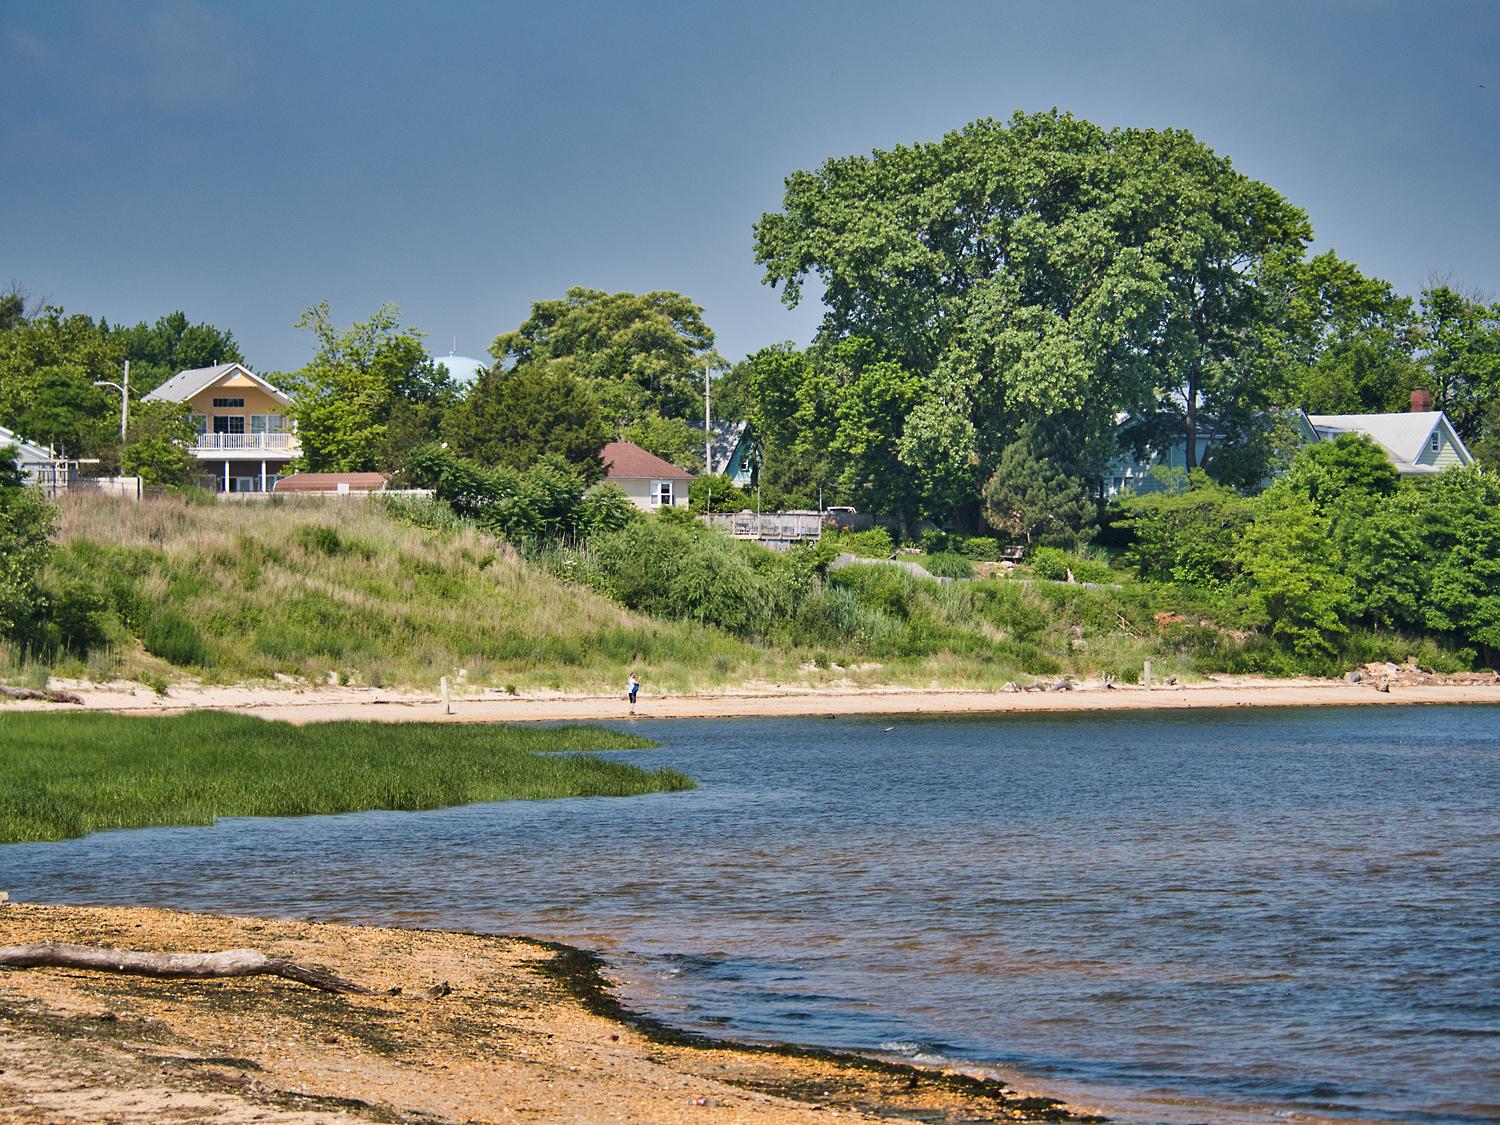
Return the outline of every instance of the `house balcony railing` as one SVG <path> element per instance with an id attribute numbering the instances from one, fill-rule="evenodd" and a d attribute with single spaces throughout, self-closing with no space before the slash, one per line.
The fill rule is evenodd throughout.
<path id="1" fill-rule="evenodd" d="M 194 452 L 200 455 L 244 451 L 268 451 L 293 452 L 298 449 L 297 434 L 284 433 L 251 433 L 243 434 L 221 433 L 207 433 L 198 435 Z"/>

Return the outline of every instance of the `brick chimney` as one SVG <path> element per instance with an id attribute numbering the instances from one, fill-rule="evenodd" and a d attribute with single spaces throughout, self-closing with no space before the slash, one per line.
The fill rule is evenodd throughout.
<path id="1" fill-rule="evenodd" d="M 1419 388 L 1411 391 L 1410 398 L 1410 412 L 1415 413 L 1431 412 L 1432 406 L 1432 397 L 1429 391 Z"/>

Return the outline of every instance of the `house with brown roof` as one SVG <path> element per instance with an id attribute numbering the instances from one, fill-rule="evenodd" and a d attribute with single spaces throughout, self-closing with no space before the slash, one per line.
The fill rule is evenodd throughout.
<path id="1" fill-rule="evenodd" d="M 642 510 L 654 511 L 664 507 L 686 507 L 688 503 L 688 485 L 693 478 L 692 474 L 630 442 L 611 442 L 604 446 L 600 455 L 606 471 L 605 482 L 621 488 L 635 505 Z"/>

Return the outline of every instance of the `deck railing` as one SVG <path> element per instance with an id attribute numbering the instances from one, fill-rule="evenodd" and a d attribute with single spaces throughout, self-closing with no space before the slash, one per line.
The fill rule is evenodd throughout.
<path id="1" fill-rule="evenodd" d="M 198 435 L 194 452 L 201 454 L 228 451 L 260 450 L 273 451 L 289 451 L 297 449 L 297 434 L 284 433 L 250 433 L 246 434 L 208 433 Z"/>

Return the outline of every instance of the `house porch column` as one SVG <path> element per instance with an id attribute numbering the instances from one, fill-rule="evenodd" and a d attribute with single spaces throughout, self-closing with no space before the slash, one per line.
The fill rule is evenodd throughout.
<path id="1" fill-rule="evenodd" d="M 261 462 L 260 487 L 260 491 L 263 493 L 267 491 L 266 484 L 267 473 L 266 462 L 263 458 Z"/>
<path id="2" fill-rule="evenodd" d="M 224 464 L 223 490 L 226 495 L 230 490 L 230 467 L 227 457 Z"/>

